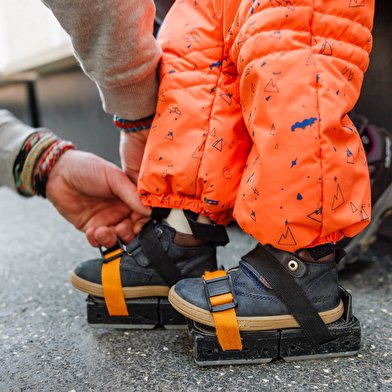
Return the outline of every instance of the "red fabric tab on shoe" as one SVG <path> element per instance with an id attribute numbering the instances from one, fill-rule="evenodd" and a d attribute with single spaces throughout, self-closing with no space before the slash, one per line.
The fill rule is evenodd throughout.
<path id="1" fill-rule="evenodd" d="M 233 308 L 222 311 L 214 312 L 211 314 L 213 315 L 216 332 L 219 343 L 223 351 L 232 350 L 242 350 L 242 345 L 235 310 L 236 309 Z M 233 296 L 231 293 L 228 293 L 210 297 L 211 306 L 217 306 L 227 304 L 233 302 Z M 218 271 L 210 272 L 206 271 L 203 277 L 206 281 L 227 275 L 225 271 L 217 270 Z"/>
<path id="2" fill-rule="evenodd" d="M 123 252 L 122 249 L 118 249 L 104 256 L 106 260 L 118 254 L 121 256 L 109 262 L 103 264 L 101 274 L 103 290 L 107 308 L 110 316 L 129 316 L 122 288 L 120 272 L 120 265 L 121 257 Z"/>

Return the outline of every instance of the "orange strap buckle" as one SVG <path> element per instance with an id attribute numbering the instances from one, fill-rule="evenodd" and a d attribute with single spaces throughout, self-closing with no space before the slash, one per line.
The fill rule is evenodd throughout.
<path id="1" fill-rule="evenodd" d="M 207 272 L 203 275 L 205 290 L 206 294 L 214 320 L 217 337 L 223 351 L 232 350 L 242 350 L 242 345 L 235 310 L 234 308 L 237 306 L 237 302 L 233 295 L 234 290 L 231 278 L 225 271 L 218 270 L 213 272 Z"/>
<path id="2" fill-rule="evenodd" d="M 101 274 L 104 296 L 107 308 L 110 316 L 127 316 L 129 315 L 124 296 L 121 282 L 120 267 L 120 262 L 124 251 L 122 243 L 118 240 L 118 245 L 105 251 L 100 248 L 101 253 L 104 260 L 103 262 Z"/>

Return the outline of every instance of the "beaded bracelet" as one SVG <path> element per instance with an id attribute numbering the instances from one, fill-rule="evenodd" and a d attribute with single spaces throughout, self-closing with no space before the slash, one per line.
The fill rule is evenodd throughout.
<path id="1" fill-rule="evenodd" d="M 46 198 L 46 186 L 48 179 L 49 173 L 52 168 L 57 161 L 64 152 L 71 149 L 76 149 L 75 145 L 68 141 L 62 140 L 58 140 L 45 152 L 39 164 L 40 168 L 39 173 L 34 177 L 35 183 L 33 189 L 33 194 L 41 196 Z"/>
<path id="2" fill-rule="evenodd" d="M 118 128 L 120 130 L 126 132 L 132 132 L 139 131 L 141 130 L 150 128 L 153 120 L 155 116 L 155 114 L 153 114 L 149 116 L 138 120 L 133 121 L 119 118 L 119 117 L 115 115 L 113 119 L 114 123 Z"/>

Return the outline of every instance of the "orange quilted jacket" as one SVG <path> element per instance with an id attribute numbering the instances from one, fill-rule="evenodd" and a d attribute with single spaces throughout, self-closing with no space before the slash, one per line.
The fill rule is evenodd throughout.
<path id="1" fill-rule="evenodd" d="M 365 153 L 359 136 L 347 114 L 357 102 L 372 43 L 371 32 L 374 8 L 374 0 L 177 0 L 161 28 L 158 39 L 164 51 L 159 68 L 161 82 L 156 115 L 151 129 L 139 180 L 139 187 L 143 202 L 148 205 L 192 210 L 225 225 L 235 217 L 242 229 L 263 244 L 269 243 L 278 248 L 293 251 L 298 248 L 336 241 L 345 236 L 352 237 L 368 225 L 370 218 L 370 187 Z"/>

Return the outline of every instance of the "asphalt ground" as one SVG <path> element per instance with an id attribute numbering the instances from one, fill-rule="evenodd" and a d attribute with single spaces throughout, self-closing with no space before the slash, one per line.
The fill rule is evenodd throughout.
<path id="1" fill-rule="evenodd" d="M 50 203 L 40 198 L 24 199 L 4 187 L 0 191 L 0 391 L 157 391 L 317 391 L 385 391 L 392 390 L 392 247 L 389 241 L 378 241 L 358 262 L 341 271 L 341 284 L 352 293 L 354 313 L 361 320 L 363 339 L 359 354 L 354 357 L 303 361 L 288 363 L 278 360 L 262 365 L 219 366 L 202 368 L 195 364 L 192 357 L 192 345 L 185 330 L 126 330 L 94 329 L 86 323 L 86 295 L 73 288 L 69 282 L 69 273 L 79 261 L 98 257 L 99 252 L 89 246 L 83 236 L 59 215 Z M 240 231 L 235 225 L 229 228 L 230 244 L 219 250 L 219 263 L 228 268 L 236 265 L 240 257 L 254 246 L 254 240 Z"/>

